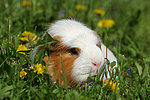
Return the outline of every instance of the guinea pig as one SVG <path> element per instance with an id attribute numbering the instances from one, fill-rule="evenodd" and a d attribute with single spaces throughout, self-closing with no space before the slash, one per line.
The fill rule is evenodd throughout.
<path id="1" fill-rule="evenodd" d="M 62 64 L 61 59 L 62 59 L 65 71 L 66 79 L 68 87 L 69 86 L 71 86 L 79 82 L 86 81 L 88 77 L 98 75 L 105 61 L 106 55 L 107 55 L 107 59 L 111 62 L 115 61 L 116 63 L 115 67 L 117 67 L 117 61 L 116 57 L 113 54 L 102 42 L 99 36 L 92 30 L 83 24 L 74 20 L 67 19 L 63 19 L 63 20 L 56 21 L 56 22 L 50 25 L 46 32 L 53 38 L 59 41 L 58 43 L 51 43 L 50 46 L 50 52 L 51 52 L 49 57 L 47 56 L 44 57 L 44 60 L 47 66 L 47 68 L 49 72 L 52 76 L 52 80 L 53 82 L 58 81 L 61 85 L 65 85 L 64 84 L 61 74 L 62 70 Z M 40 49 L 40 47 L 36 47 L 33 51 L 31 55 L 32 60 L 34 57 Z M 55 69 L 56 75 L 54 75 L 54 73 L 53 66 Z M 109 77 L 108 75 L 107 78 Z M 107 50 L 107 54 L 106 53 Z"/>

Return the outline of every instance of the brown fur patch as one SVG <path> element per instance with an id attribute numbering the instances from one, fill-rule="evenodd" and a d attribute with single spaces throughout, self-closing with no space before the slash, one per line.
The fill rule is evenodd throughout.
<path id="1" fill-rule="evenodd" d="M 62 68 L 61 58 L 62 56 L 65 71 L 67 83 L 68 86 L 70 86 L 76 83 L 77 82 L 73 82 L 73 80 L 72 71 L 74 62 L 77 58 L 79 56 L 73 55 L 72 56 L 69 52 L 69 50 L 70 48 L 65 46 L 59 42 L 60 43 L 51 44 L 50 49 L 53 52 L 50 55 L 50 57 L 46 56 L 44 58 L 46 64 L 47 64 L 49 72 L 52 76 L 52 78 L 53 82 L 57 80 L 58 80 L 60 84 L 64 86 L 64 84 L 63 80 L 61 76 Z M 55 67 L 56 73 L 56 77 L 54 76 L 54 72 L 53 67 Z M 50 62 L 49 64 L 47 63 Z"/>
<path id="2" fill-rule="evenodd" d="M 60 42 L 62 42 L 62 37 L 58 36 L 54 36 L 52 37 Z"/>

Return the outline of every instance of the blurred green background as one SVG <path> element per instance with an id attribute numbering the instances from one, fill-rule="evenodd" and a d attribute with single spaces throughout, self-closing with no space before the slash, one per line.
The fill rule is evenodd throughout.
<path id="1" fill-rule="evenodd" d="M 0 0 L 0 56 L 0 98 L 3 99 L 53 99 L 84 99 L 117 99 L 121 100 L 125 99 L 144 100 L 148 100 L 150 97 L 150 57 L 150 17 L 150 0 Z M 63 87 L 59 87 L 53 84 L 48 81 L 49 77 L 42 78 L 41 75 L 39 79 L 34 77 L 35 80 L 38 80 L 38 84 L 32 85 L 32 83 L 28 78 L 26 82 L 25 80 L 19 79 L 19 72 L 24 64 L 29 62 L 27 57 L 20 56 L 16 56 L 15 52 L 19 44 L 20 44 L 19 39 L 23 31 L 28 31 L 36 33 L 40 38 L 46 30 L 50 24 L 61 19 L 74 19 L 83 23 L 90 28 L 99 34 L 102 40 L 107 47 L 114 52 L 118 60 L 118 62 L 121 68 L 121 75 L 118 81 L 120 84 L 120 90 L 119 94 L 112 93 L 100 82 L 94 81 L 95 83 L 89 91 L 86 88 L 82 90 L 81 88 L 73 87 L 67 92 Z M 111 28 L 102 28 L 98 26 L 98 22 L 103 19 L 112 19 L 116 24 Z M 92 12 L 96 9 L 101 9 L 105 11 L 105 15 L 102 15 Z M 77 9 L 76 6 L 81 4 L 86 9 Z M 129 68 L 131 75 L 127 75 Z M 4 45 L 8 42 L 12 43 L 9 45 Z M 8 54 L 8 50 L 12 50 L 12 52 Z"/>

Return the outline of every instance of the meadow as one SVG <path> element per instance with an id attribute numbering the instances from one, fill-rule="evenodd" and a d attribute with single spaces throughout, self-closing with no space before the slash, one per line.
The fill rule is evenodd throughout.
<path id="1" fill-rule="evenodd" d="M 150 27 L 150 22 L 149 18 L 150 14 L 150 0 L 27 0 L 0 0 L 0 99 L 5 100 L 31 100 L 44 99 L 49 100 L 53 99 L 68 100 L 66 99 L 73 100 L 108 100 L 149 100 L 150 96 Z M 63 87 L 56 83 L 52 83 L 49 78 L 51 75 L 47 71 L 46 66 L 42 57 L 45 57 L 43 52 L 38 53 L 35 60 L 30 60 L 30 55 L 34 47 L 41 45 L 45 46 L 47 48 L 48 43 L 57 42 L 50 37 L 46 38 L 45 36 L 45 41 L 41 41 L 41 37 L 46 30 L 50 23 L 52 23 L 61 19 L 74 19 L 83 23 L 96 32 L 101 38 L 103 42 L 109 49 L 113 51 L 118 60 L 118 64 L 120 68 L 120 72 L 112 73 L 112 77 L 110 80 L 114 86 L 107 84 L 103 81 L 101 81 L 96 77 L 90 77 L 86 83 L 82 84 L 80 83 L 68 88 L 69 87 Z M 102 23 L 102 19 L 106 21 L 110 20 L 110 23 L 106 24 Z M 113 74 L 118 75 L 118 79 L 113 78 Z M 46 53 L 49 54 L 48 49 L 45 50 Z M 94 84 L 89 85 L 90 81 Z M 30 36 L 26 36 L 26 34 L 31 34 Z M 37 70 L 41 67 L 41 71 Z"/>

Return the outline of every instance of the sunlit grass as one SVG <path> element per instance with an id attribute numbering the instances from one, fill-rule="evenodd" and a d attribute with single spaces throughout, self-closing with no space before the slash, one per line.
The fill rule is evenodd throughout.
<path id="1" fill-rule="evenodd" d="M 150 99 L 150 45 L 150 28 L 149 26 L 150 22 L 149 18 L 150 14 L 149 0 L 145 0 L 143 3 L 142 0 L 113 0 L 105 0 L 101 1 L 97 0 L 87 0 L 79 1 L 71 0 L 67 1 L 63 0 L 58 1 L 56 0 L 49 0 L 45 1 L 41 0 L 1 0 L 0 3 L 0 99 L 68 99 L 95 99 L 101 99 L 99 100 L 108 99 L 122 99 L 132 100 L 146 99 Z M 49 54 L 48 49 L 44 50 L 43 48 L 37 55 L 34 61 L 30 59 L 30 55 L 34 47 L 41 45 L 45 46 L 47 48 L 49 42 L 57 42 L 50 38 L 41 42 L 40 37 L 42 36 L 49 24 L 59 19 L 67 19 L 65 18 L 74 19 L 80 21 L 95 31 L 100 35 L 102 40 L 109 49 L 113 51 L 116 56 L 118 60 L 118 64 L 120 67 L 120 71 L 113 74 L 119 75 L 117 79 L 113 76 L 106 82 L 99 80 L 99 76 L 95 77 L 90 77 L 86 82 L 82 82 L 67 89 L 63 87 L 58 85 L 58 83 L 52 83 L 50 79 L 51 75 L 47 71 L 43 58 L 44 56 L 43 52 Z M 116 23 L 109 27 L 101 27 L 97 24 L 104 19 L 110 19 Z M 93 11 L 96 9 L 102 10 L 100 14 Z M 22 34 L 27 33 L 28 35 Z"/>

